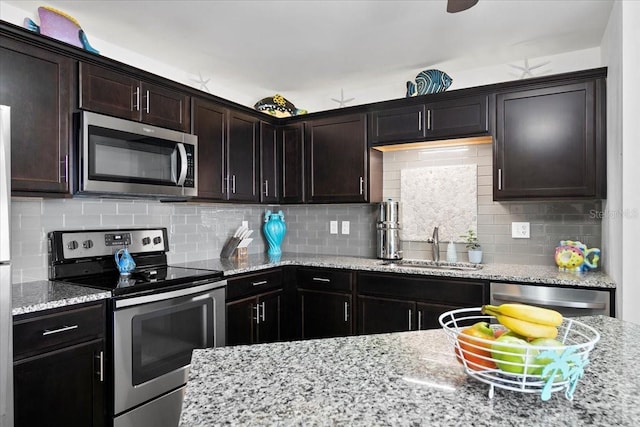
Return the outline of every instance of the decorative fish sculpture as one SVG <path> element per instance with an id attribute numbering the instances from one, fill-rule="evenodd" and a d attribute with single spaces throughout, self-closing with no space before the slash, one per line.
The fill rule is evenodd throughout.
<path id="1" fill-rule="evenodd" d="M 264 98 L 257 102 L 254 106 L 255 110 L 261 111 L 276 117 L 287 117 L 299 115 L 308 113 L 306 110 L 296 108 L 294 104 L 289 101 L 279 94 L 273 96 Z"/>
<path id="2" fill-rule="evenodd" d="M 85 33 L 76 19 L 65 13 L 56 9 L 46 6 L 38 7 L 38 13 L 40 21 L 39 27 L 32 19 L 25 18 L 24 23 L 24 27 L 31 31 L 48 36 L 86 50 L 99 55 L 99 51 L 92 47 L 89 43 Z"/>
<path id="3" fill-rule="evenodd" d="M 420 72 L 416 77 L 415 82 L 409 81 L 406 82 L 407 90 L 406 97 L 409 97 L 437 93 L 445 91 L 452 83 L 452 78 L 445 72 L 435 69 L 430 69 Z"/>

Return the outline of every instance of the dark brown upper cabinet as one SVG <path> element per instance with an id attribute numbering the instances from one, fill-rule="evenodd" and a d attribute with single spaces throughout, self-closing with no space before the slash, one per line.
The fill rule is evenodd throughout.
<path id="1" fill-rule="evenodd" d="M 304 167 L 303 128 L 303 124 L 295 124 L 282 127 L 279 134 L 281 139 L 280 146 L 281 183 L 280 202 L 285 203 L 302 203 L 304 200 Z"/>
<path id="2" fill-rule="evenodd" d="M 489 96 L 485 94 L 460 97 L 448 100 L 390 108 L 384 108 L 370 113 L 369 138 L 369 143 L 374 146 L 408 142 L 418 142 L 436 139 L 446 139 L 485 135 L 489 134 Z"/>
<path id="3" fill-rule="evenodd" d="M 137 78 L 102 67 L 86 63 L 80 63 L 80 108 L 126 119 L 138 121 L 166 128 L 188 132 L 190 125 L 189 97 L 184 93 L 141 80 Z"/>
<path id="4" fill-rule="evenodd" d="M 351 114 L 305 121 L 306 201 L 314 203 L 339 202 L 374 202 L 382 199 L 382 153 L 368 148 L 366 136 L 366 114 Z"/>
<path id="5" fill-rule="evenodd" d="M 260 201 L 263 203 L 279 203 L 280 183 L 280 166 L 278 153 L 279 149 L 278 144 L 278 129 L 273 125 L 261 121 L 260 126 Z"/>
<path id="6" fill-rule="evenodd" d="M 602 198 L 606 196 L 605 169 L 605 82 L 604 78 L 585 81 L 568 82 L 551 86 L 517 90 L 496 94 L 497 118 L 497 124 L 494 145 L 494 200 L 574 198 Z"/>
<path id="7" fill-rule="evenodd" d="M 71 113 L 73 94 L 75 61 L 63 55 L 2 36 L 0 40 L 0 104 L 11 106 L 11 149 L 12 177 L 11 186 L 13 195 L 42 195 L 50 197 L 60 196 L 69 194 L 69 176 L 70 172 L 69 149 L 71 141 Z"/>
<path id="8" fill-rule="evenodd" d="M 212 102 L 198 98 L 193 98 L 192 113 L 192 133 L 198 136 L 198 169 L 197 173 L 198 197 L 204 199 L 221 200 L 225 199 L 225 190 L 226 180 L 224 179 L 226 130 L 227 122 L 227 110 Z"/>
<path id="9" fill-rule="evenodd" d="M 228 130 L 226 148 L 227 153 L 226 186 L 227 199 L 234 201 L 257 202 L 260 200 L 259 187 L 259 128 L 260 122 L 254 117 L 230 110 L 228 118 Z"/>

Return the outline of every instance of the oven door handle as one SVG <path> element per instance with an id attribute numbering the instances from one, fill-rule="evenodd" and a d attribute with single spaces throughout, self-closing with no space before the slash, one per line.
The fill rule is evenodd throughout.
<path id="1" fill-rule="evenodd" d="M 183 186 L 186 179 L 188 166 L 186 149 L 183 143 L 178 143 L 177 146 L 179 152 L 180 160 L 180 175 L 177 182 L 177 186 Z"/>
<path id="2" fill-rule="evenodd" d="M 541 305 L 552 307 L 583 309 L 593 309 L 600 310 L 605 309 L 606 305 L 605 303 L 596 303 L 547 299 L 530 299 L 506 294 L 496 293 L 492 295 L 492 299 L 496 301 L 512 302 L 528 304 Z"/>
<path id="3" fill-rule="evenodd" d="M 143 304 L 160 301 L 203 293 L 208 291 L 226 286 L 227 282 L 226 280 L 217 280 L 205 279 L 207 280 L 193 281 L 190 286 L 186 288 L 177 290 L 152 294 L 135 297 L 121 299 L 115 301 L 115 308 L 118 309 Z"/>

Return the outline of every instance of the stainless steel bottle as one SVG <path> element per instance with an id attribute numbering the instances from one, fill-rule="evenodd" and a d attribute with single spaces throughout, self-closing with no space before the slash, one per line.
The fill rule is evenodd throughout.
<path id="1" fill-rule="evenodd" d="M 377 257 L 381 259 L 397 260 L 402 259 L 402 251 L 400 237 L 399 235 L 401 228 L 399 220 L 399 202 L 390 200 L 381 203 L 379 207 L 379 219 L 377 223 Z"/>

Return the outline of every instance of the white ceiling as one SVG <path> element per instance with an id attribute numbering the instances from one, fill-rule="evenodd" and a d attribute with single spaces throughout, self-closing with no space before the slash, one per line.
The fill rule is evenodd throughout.
<path id="1" fill-rule="evenodd" d="M 239 85 L 246 81 L 266 90 L 302 92 L 337 81 L 344 81 L 381 76 L 406 69 L 419 71 L 445 61 L 456 61 L 460 67 L 475 67 L 584 49 L 599 46 L 614 0 L 481 0 L 472 9 L 456 14 L 446 14 L 446 0 L 404 1 L 363 0 L 357 1 L 315 1 L 311 0 L 261 1 L 238 0 L 234 1 L 31 1 L 1 0 L 21 9 L 35 12 L 38 6 L 47 5 L 60 9 L 77 19 L 88 34 L 89 40 L 94 36 L 195 74 L 200 70 L 208 70 L 206 75 Z"/>

